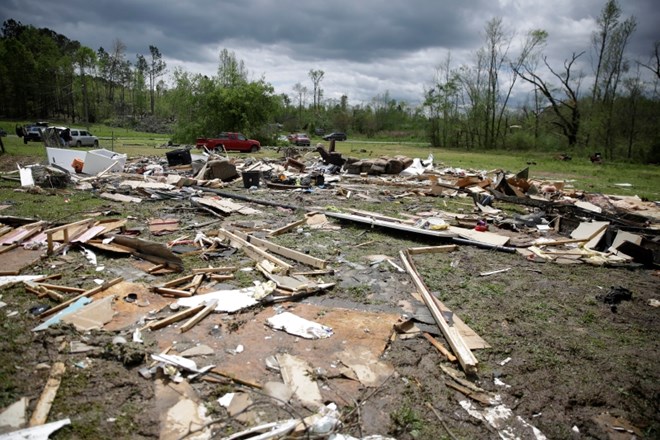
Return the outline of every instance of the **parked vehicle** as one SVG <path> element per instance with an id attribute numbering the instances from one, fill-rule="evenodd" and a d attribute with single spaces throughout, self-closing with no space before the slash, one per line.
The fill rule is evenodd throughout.
<path id="1" fill-rule="evenodd" d="M 347 140 L 347 136 L 345 133 L 341 132 L 333 132 L 323 137 L 324 140 L 328 141 L 330 140 L 343 141 Z"/>
<path id="2" fill-rule="evenodd" d="M 73 128 L 70 131 L 70 136 L 71 138 L 68 143 L 69 146 L 74 146 L 78 147 L 85 146 L 91 146 L 98 147 L 99 143 L 98 137 L 89 132 L 85 130 Z"/>
<path id="3" fill-rule="evenodd" d="M 310 138 L 304 133 L 297 133 L 289 136 L 289 139 L 291 143 L 297 146 L 310 146 L 311 144 Z"/>
<path id="4" fill-rule="evenodd" d="M 238 151 L 255 153 L 259 151 L 261 147 L 260 142 L 256 140 L 249 139 L 244 135 L 240 133 L 223 132 L 214 138 L 196 138 L 196 147 L 200 149 L 205 147 L 210 150 L 220 149 L 221 151 L 223 148 L 228 151 Z"/>
<path id="5" fill-rule="evenodd" d="M 30 141 L 37 142 L 42 142 L 43 138 L 42 133 L 43 127 L 34 125 L 31 125 L 24 128 L 23 139 L 24 144 L 26 144 Z"/>

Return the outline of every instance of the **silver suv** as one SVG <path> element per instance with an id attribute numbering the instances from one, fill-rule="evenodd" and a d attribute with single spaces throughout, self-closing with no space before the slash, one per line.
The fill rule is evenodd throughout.
<path id="1" fill-rule="evenodd" d="M 79 147 L 84 146 L 91 146 L 98 147 L 99 143 L 98 138 L 91 133 L 85 130 L 70 128 L 71 139 L 69 142 L 69 146 L 75 146 Z"/>

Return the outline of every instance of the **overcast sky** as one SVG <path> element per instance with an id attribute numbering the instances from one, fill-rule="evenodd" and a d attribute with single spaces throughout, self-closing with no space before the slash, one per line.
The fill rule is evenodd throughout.
<path id="1" fill-rule="evenodd" d="M 49 28 L 95 50 L 102 47 L 109 51 L 117 38 L 127 46 L 126 57 L 134 62 L 136 53 L 149 55 L 149 45 L 158 46 L 170 72 L 177 66 L 191 73 L 216 74 L 219 52 L 226 47 L 244 61 L 252 79 L 263 77 L 275 87 L 276 92 L 293 96 L 292 87 L 297 81 L 311 89 L 312 85 L 308 75 L 309 69 L 321 69 L 326 73 L 321 84 L 325 98 L 339 99 L 345 93 L 351 104 L 364 103 L 388 91 L 391 97 L 414 104 L 421 100 L 424 90 L 432 81 L 436 68 L 451 51 L 452 65 L 473 64 L 475 51 L 484 43 L 484 25 L 493 17 L 502 17 L 506 28 L 514 33 L 514 46 L 528 30 L 542 28 L 550 34 L 545 52 L 551 62 L 560 64 L 573 53 L 591 49 L 590 37 L 605 0 L 393 0 L 35 0 L 1 0 L 0 20 L 12 18 L 26 25 Z M 619 0 L 625 18 L 634 14 L 638 24 L 629 45 L 628 58 L 648 61 L 655 40 L 660 40 L 660 7 L 657 0 Z M 586 75 L 591 73 L 590 58 L 584 55 L 581 67 Z"/>

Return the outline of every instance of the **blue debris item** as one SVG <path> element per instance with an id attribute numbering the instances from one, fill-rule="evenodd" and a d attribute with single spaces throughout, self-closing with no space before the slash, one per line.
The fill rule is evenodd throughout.
<path id="1" fill-rule="evenodd" d="M 81 298 L 71 304 L 66 308 L 36 327 L 31 330 L 36 332 L 44 330 L 55 324 L 59 323 L 61 319 L 65 316 L 75 312 L 79 310 L 84 306 L 93 301 L 89 298 L 85 297 L 81 297 Z"/>

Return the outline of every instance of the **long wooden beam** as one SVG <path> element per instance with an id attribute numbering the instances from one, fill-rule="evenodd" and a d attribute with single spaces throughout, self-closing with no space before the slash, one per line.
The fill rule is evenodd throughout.
<path id="1" fill-rule="evenodd" d="M 421 279 L 415 267 L 410 254 L 404 250 L 400 250 L 400 256 L 417 289 L 448 342 L 462 367 L 467 374 L 476 374 L 478 362 L 473 354 L 456 328 L 448 323 L 445 319 L 440 309 L 434 300 L 432 295 Z"/>
<path id="2" fill-rule="evenodd" d="M 277 244 L 270 241 L 253 236 L 239 231 L 234 231 L 236 235 L 250 243 L 274 253 L 313 267 L 324 270 L 328 263 L 327 261 L 306 254 Z"/>
<path id="3" fill-rule="evenodd" d="M 212 312 L 216 307 L 218 303 L 218 299 L 215 299 L 208 302 L 202 310 L 201 310 L 180 327 L 180 331 L 183 333 L 189 330 L 193 327 L 200 321 Z"/>
<path id="4" fill-rule="evenodd" d="M 40 318 L 44 318 L 60 311 L 64 309 L 81 298 L 84 297 L 90 297 L 100 292 L 105 290 L 114 285 L 119 283 L 119 282 L 123 281 L 123 277 L 118 277 L 99 286 L 92 289 L 86 291 L 52 308 L 47 310 L 40 315 L 39 316 Z"/>
<path id="5" fill-rule="evenodd" d="M 251 258 L 257 262 L 259 262 L 264 259 L 269 261 L 283 269 L 284 273 L 289 273 L 293 266 L 276 257 L 264 250 L 250 243 L 233 233 L 221 228 L 218 230 L 218 234 L 229 240 L 233 247 L 240 248 Z"/>
<path id="6" fill-rule="evenodd" d="M 61 383 L 62 377 L 66 370 L 65 364 L 62 362 L 56 362 L 51 369 L 50 375 L 30 419 L 29 424 L 30 427 L 42 425 L 46 423 L 51 407 Z"/>
<path id="7" fill-rule="evenodd" d="M 142 328 L 144 329 L 155 330 L 168 326 L 168 325 L 181 320 L 197 313 L 203 309 L 204 305 L 203 304 L 198 306 L 189 308 L 179 312 L 166 318 L 151 323 Z"/>

